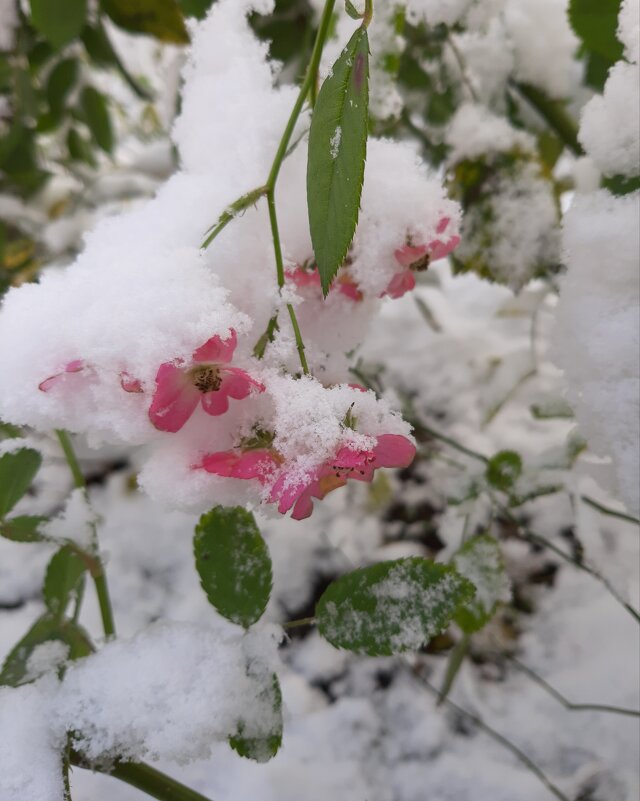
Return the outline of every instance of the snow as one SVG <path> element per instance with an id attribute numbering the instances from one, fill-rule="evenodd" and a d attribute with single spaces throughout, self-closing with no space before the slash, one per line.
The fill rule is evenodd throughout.
<path id="1" fill-rule="evenodd" d="M 625 56 L 628 61 L 636 64 L 640 63 L 640 5 L 637 0 L 623 0 L 619 13 L 617 35 L 619 40 L 624 44 L 625 50 Z"/>
<path id="2" fill-rule="evenodd" d="M 73 541 L 82 549 L 90 553 L 95 547 L 95 528 L 97 519 L 87 499 L 86 491 L 81 488 L 76 488 L 72 492 L 66 502 L 64 510 L 56 517 L 44 524 L 40 530 L 41 534 L 54 540 L 67 541 Z"/>
<path id="3" fill-rule="evenodd" d="M 564 222 L 563 239 L 569 266 L 567 274 L 563 277 L 554 338 L 554 359 L 565 371 L 569 386 L 569 399 L 574 407 L 581 430 L 597 454 L 613 457 L 613 466 L 619 492 L 631 511 L 637 514 L 640 508 L 638 450 L 640 435 L 640 379 L 637 355 L 640 344 L 640 276 L 638 270 L 640 254 L 637 226 L 640 215 L 640 193 L 618 198 L 601 189 L 594 194 L 577 197 Z"/>

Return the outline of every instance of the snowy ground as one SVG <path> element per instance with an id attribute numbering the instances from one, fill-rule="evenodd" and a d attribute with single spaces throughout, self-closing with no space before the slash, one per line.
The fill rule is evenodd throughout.
<path id="1" fill-rule="evenodd" d="M 283 748 L 272 762 L 260 766 L 241 759 L 225 746 L 216 746 L 210 759 L 185 766 L 161 765 L 217 801 L 326 801 L 545 801 L 555 794 L 507 748 L 449 705 L 437 706 L 425 679 L 438 688 L 445 670 L 447 651 L 402 659 L 357 658 L 335 650 L 313 632 L 283 644 L 281 676 L 286 712 Z M 561 530 L 571 525 L 587 556 L 634 605 L 639 605 L 638 527 L 599 513 L 578 500 L 581 493 L 615 505 L 586 473 L 592 468 L 582 458 L 571 472 L 562 470 L 557 446 L 572 429 L 571 420 L 534 420 L 528 407 L 561 393 L 561 376 L 544 358 L 553 307 L 535 287 L 515 301 L 509 292 L 469 278 L 452 279 L 444 267 L 435 270 L 420 295 L 437 323 L 428 325 L 411 297 L 388 304 L 363 354 L 363 370 L 378 362 L 385 366 L 382 378 L 390 399 L 409 389 L 420 393 L 420 420 L 487 456 L 504 447 L 519 450 L 535 483 L 546 466 L 568 489 L 527 504 L 528 525 L 568 551 L 572 543 Z M 518 605 L 473 640 L 472 661 L 465 661 L 449 698 L 521 750 L 572 801 L 631 801 L 637 797 L 638 719 L 600 711 L 567 710 L 503 654 L 509 652 L 573 702 L 640 708 L 638 624 L 592 577 L 510 536 L 497 522 L 492 531 L 502 539 L 511 578 L 522 596 Z M 411 553 L 433 554 L 433 541 L 421 534 L 421 517 L 408 524 L 381 514 L 390 493 L 418 506 L 441 541 L 436 558 L 445 560 L 458 544 L 467 516 L 472 526 L 486 526 L 488 511 L 484 499 L 446 507 L 446 497 L 460 496 L 477 467 L 449 447 L 431 444 L 431 455 L 412 476 L 334 493 L 304 522 L 270 518 L 260 521 L 274 561 L 275 587 L 268 613 L 275 622 L 304 616 L 326 580 L 355 565 Z M 206 623 L 215 615 L 200 588 L 193 564 L 191 537 L 196 517 L 162 509 L 131 488 L 132 467 L 124 468 L 92 486 L 92 501 L 105 520 L 98 534 L 105 553 L 119 636 L 127 638 L 157 619 Z M 38 591 L 49 548 L 0 541 L 0 658 L 4 655 L 43 609 Z M 74 801 L 136 801 L 144 796 L 115 780 L 76 769 L 72 776 Z M 27 504 L 50 509 L 67 493 L 65 466 L 51 459 L 39 497 Z M 80 619 L 99 641 L 99 612 L 89 589 Z M 87 452 L 86 469 L 90 474 L 122 454 Z M 531 354 L 531 312 L 538 305 L 534 360 Z"/>

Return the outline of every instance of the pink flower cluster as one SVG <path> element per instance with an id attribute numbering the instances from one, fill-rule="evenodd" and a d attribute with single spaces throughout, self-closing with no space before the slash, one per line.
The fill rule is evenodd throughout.
<path id="1" fill-rule="evenodd" d="M 266 502 L 275 504 L 282 515 L 293 509 L 291 517 L 298 520 L 308 517 L 313 511 L 313 499 L 321 500 L 333 490 L 346 485 L 349 479 L 370 483 L 378 467 L 407 467 L 415 457 L 415 447 L 408 438 L 395 434 L 383 434 L 374 438 L 374 444 L 369 448 L 357 447 L 347 441 L 339 447 L 333 456 L 311 471 L 301 472 L 296 465 L 287 464 L 273 444 L 274 436 L 261 431 L 261 435 L 230 450 L 204 454 L 191 468 L 226 478 L 255 481 L 264 489 Z M 192 353 L 190 361 L 178 359 L 160 364 L 155 377 L 155 389 L 148 408 L 148 417 L 155 428 L 163 432 L 176 433 L 185 425 L 200 404 L 206 414 L 217 417 L 224 414 L 229 408 L 229 399 L 240 400 L 265 391 L 264 385 L 242 369 L 231 365 L 237 342 L 236 332 L 232 329 L 225 340 L 216 334 Z M 61 371 L 43 380 L 38 387 L 42 392 L 51 392 L 59 383 L 71 380 L 89 380 L 96 375 L 94 368 L 80 358 L 66 364 Z M 119 376 L 121 388 L 126 392 L 144 394 L 142 383 L 123 370 Z M 352 385 L 358 390 L 367 392 L 362 386 Z"/>

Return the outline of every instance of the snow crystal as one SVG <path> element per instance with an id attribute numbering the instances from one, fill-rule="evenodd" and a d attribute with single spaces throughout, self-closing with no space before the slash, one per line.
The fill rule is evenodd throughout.
<path id="1" fill-rule="evenodd" d="M 337 126 L 333 135 L 330 141 L 330 154 L 332 159 L 336 159 L 339 151 L 342 133 L 342 129 L 341 126 Z"/>
<path id="2" fill-rule="evenodd" d="M 640 245 L 637 228 L 640 217 L 640 193 L 618 198 L 602 190 L 590 195 L 577 197 L 564 222 L 563 240 L 569 269 L 562 281 L 555 332 L 554 359 L 565 371 L 569 386 L 569 399 L 573 406 L 582 431 L 597 454 L 612 456 L 620 494 L 630 510 L 637 514 L 640 507 L 639 489 L 640 391 L 638 352 L 640 345 L 640 278 L 638 267 L 640 260 Z"/>
<path id="3" fill-rule="evenodd" d="M 629 64 L 620 61 L 611 68 L 605 86 L 603 95 L 593 97 L 582 111 L 579 138 L 588 153 L 605 175 L 614 175 L 619 174 L 633 176 L 640 174 L 640 95 L 638 88 L 640 77 L 640 67 L 636 64 Z"/>
<path id="4" fill-rule="evenodd" d="M 636 0 L 623 0 L 619 13 L 617 34 L 619 39 L 625 47 L 625 56 L 629 62 L 638 64 L 640 61 L 640 3 Z"/>
<path id="5" fill-rule="evenodd" d="M 451 148 L 449 159 L 452 163 L 465 159 L 472 159 L 486 153 L 509 150 L 517 148 L 527 152 L 533 152 L 535 148 L 535 141 L 529 133 L 514 129 L 505 118 L 493 114 L 483 106 L 469 103 L 460 106 L 451 122 L 447 135 L 447 141 Z"/>
<path id="6" fill-rule="evenodd" d="M 76 542 L 82 549 L 89 552 L 95 547 L 95 526 L 98 520 L 87 499 L 86 491 L 82 488 L 77 488 L 72 491 L 66 502 L 64 510 L 56 517 L 41 526 L 40 530 L 43 535 L 55 540 Z"/>

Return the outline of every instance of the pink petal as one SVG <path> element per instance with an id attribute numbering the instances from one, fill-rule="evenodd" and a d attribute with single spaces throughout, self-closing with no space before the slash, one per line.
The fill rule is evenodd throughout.
<path id="1" fill-rule="evenodd" d="M 354 302 L 359 302 L 363 300 L 363 296 L 356 284 L 349 282 L 338 282 L 338 289 L 341 293 Z"/>
<path id="2" fill-rule="evenodd" d="M 81 372 L 88 368 L 88 365 L 82 359 L 76 359 L 66 364 L 62 371 L 51 376 L 43 380 L 38 386 L 40 391 L 47 392 L 68 374 Z"/>
<path id="3" fill-rule="evenodd" d="M 194 362 L 229 363 L 231 360 L 237 344 L 237 336 L 234 329 L 230 329 L 230 333 L 228 338 L 224 340 L 218 335 L 212 337 L 195 351 L 192 357 Z"/>
<path id="4" fill-rule="evenodd" d="M 203 410 L 208 414 L 212 416 L 218 416 L 223 414 L 229 409 L 228 395 L 220 390 L 203 393 L 198 393 Z"/>
<path id="5" fill-rule="evenodd" d="M 299 267 L 294 270 L 285 272 L 287 279 L 293 282 L 297 288 L 302 288 L 310 286 L 316 287 L 320 287 L 321 283 L 320 276 L 318 270 L 306 270 Z"/>
<path id="6" fill-rule="evenodd" d="M 375 457 L 375 467 L 407 467 L 414 459 L 416 452 L 415 445 L 402 435 L 384 434 L 377 438 L 377 443 L 373 450 Z"/>
<path id="7" fill-rule="evenodd" d="M 368 389 L 362 385 L 357 383 L 349 383 L 348 386 L 361 392 L 368 392 Z"/>
<path id="8" fill-rule="evenodd" d="M 194 469 L 203 469 L 210 473 L 226 477 L 231 477 L 233 468 L 237 464 L 239 457 L 234 451 L 225 451 L 207 454 L 203 456 L 202 460 L 199 464 L 194 465 Z"/>
<path id="9" fill-rule="evenodd" d="M 254 379 L 245 371 L 239 368 L 226 367 L 221 369 L 222 380 L 219 391 L 237 400 L 242 400 L 248 396 L 253 387 L 260 392 L 264 392 L 265 388 L 260 382 Z"/>
<path id="10" fill-rule="evenodd" d="M 315 480 L 315 476 L 311 476 L 307 482 L 303 480 L 296 482 L 292 482 L 288 473 L 284 472 L 277 480 L 271 489 L 269 497 L 269 502 L 273 503 L 278 502 L 278 510 L 281 514 L 285 514 L 296 502 L 311 482 Z"/>
<path id="11" fill-rule="evenodd" d="M 184 370 L 170 363 L 164 363 L 159 368 L 156 377 L 156 390 L 149 409 L 149 419 L 158 430 L 174 433 L 180 430 L 190 417 L 197 406 L 200 394 Z"/>
<path id="12" fill-rule="evenodd" d="M 450 221 L 450 217 L 442 217 L 439 221 L 436 229 L 436 233 L 440 234 L 445 231 Z"/>
<path id="13" fill-rule="evenodd" d="M 243 453 L 239 458 L 232 472 L 233 477 L 244 479 L 249 479 L 256 478 L 263 483 L 267 480 L 270 472 L 277 466 L 278 462 L 268 450 L 256 450 Z"/>
<path id="14" fill-rule="evenodd" d="M 313 500 L 314 494 L 311 489 L 311 486 L 302 493 L 296 502 L 292 511 L 291 518 L 295 520 L 302 520 L 307 518 L 313 513 Z M 320 497 L 319 495 L 315 495 L 315 497 Z"/>
<path id="15" fill-rule="evenodd" d="M 405 245 L 400 248 L 395 250 L 394 253 L 396 259 L 400 265 L 407 268 L 423 257 L 427 252 L 427 247 L 424 245 L 414 247 L 409 245 Z"/>
<path id="16" fill-rule="evenodd" d="M 390 281 L 385 291 L 382 296 L 386 295 L 394 299 L 402 297 L 405 293 L 414 289 L 415 287 L 415 278 L 411 270 L 407 269 L 399 273 L 396 273 Z"/>
<path id="17" fill-rule="evenodd" d="M 129 393 L 142 393 L 144 392 L 141 381 L 133 377 L 126 371 L 122 371 L 120 374 L 120 383 L 123 390 Z"/>
<path id="18" fill-rule="evenodd" d="M 331 461 L 331 466 L 341 469 L 361 468 L 365 466 L 368 457 L 373 458 L 373 452 L 361 450 L 355 450 L 346 446 L 339 449 L 335 456 Z"/>

